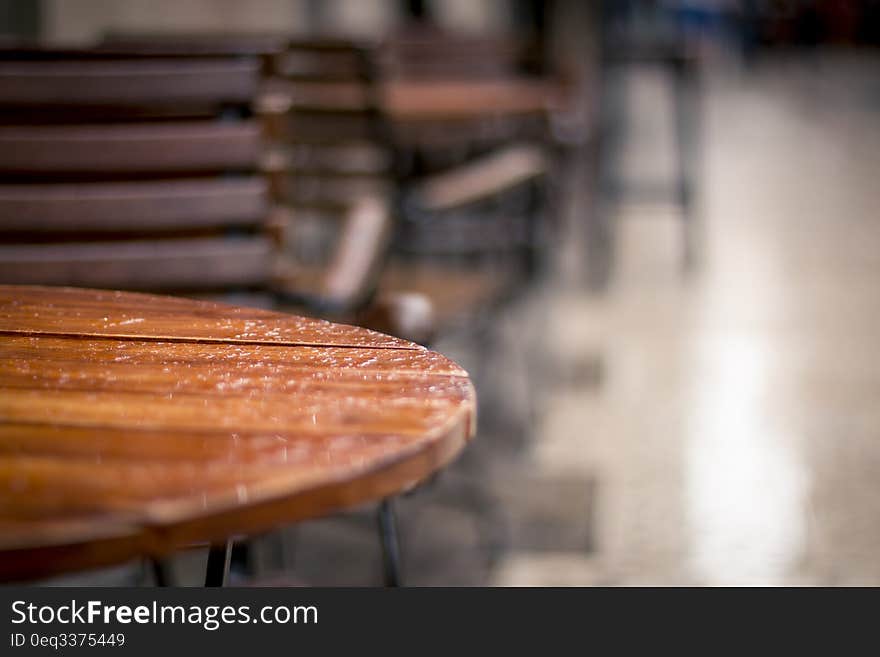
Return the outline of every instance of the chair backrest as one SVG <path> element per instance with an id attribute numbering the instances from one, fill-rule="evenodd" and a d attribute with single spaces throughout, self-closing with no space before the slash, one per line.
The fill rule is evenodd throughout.
<path id="1" fill-rule="evenodd" d="M 373 43 L 330 37 L 294 38 L 277 33 L 191 33 L 173 32 L 162 34 L 119 32 L 107 34 L 97 49 L 103 52 L 149 54 L 167 57 L 182 53 L 213 54 L 228 52 L 260 57 L 264 75 L 255 109 L 264 126 L 269 146 L 261 164 L 269 179 L 273 198 L 295 211 L 290 231 L 290 246 L 301 261 L 314 266 L 336 258 L 333 253 L 346 230 L 345 224 L 352 215 L 350 208 L 362 199 L 386 195 L 391 191 L 386 177 L 391 164 L 375 81 Z"/>
<path id="2" fill-rule="evenodd" d="M 290 40 L 284 52 L 274 56 L 274 75 L 264 88 L 260 110 L 267 123 L 267 133 L 274 144 L 277 164 L 271 176 L 274 191 L 279 199 L 293 209 L 294 218 L 291 239 L 299 259 L 306 264 L 317 265 L 339 261 L 335 255 L 348 230 L 346 224 L 353 215 L 350 209 L 365 198 L 388 198 L 394 189 L 391 181 L 392 153 L 388 146 L 388 133 L 382 112 L 374 67 L 373 45 L 355 41 L 325 38 Z"/>
<path id="3" fill-rule="evenodd" d="M 447 169 L 517 140 L 541 138 L 545 122 L 545 112 L 541 103 L 546 94 L 544 81 L 534 76 L 534 66 L 525 66 L 532 54 L 528 43 L 501 36 L 464 36 L 433 28 L 420 27 L 406 29 L 389 37 L 381 46 L 377 58 L 379 71 L 384 83 L 386 104 L 393 128 L 393 139 L 399 150 L 398 163 L 409 164 L 409 169 L 400 172 L 409 176 L 430 174 Z"/>
<path id="4" fill-rule="evenodd" d="M 387 172 L 389 164 L 384 145 L 385 136 L 370 44 L 333 39 L 290 40 L 286 51 L 275 57 L 275 78 L 268 87 L 287 103 L 284 114 L 276 113 L 269 131 L 284 147 L 288 159 L 290 179 L 285 194 L 290 203 L 300 207 L 347 208 L 352 200 L 377 191 L 375 182 Z"/>
<path id="5" fill-rule="evenodd" d="M 397 148 L 408 156 L 398 156 L 398 162 L 409 162 L 409 170 L 400 170 L 406 190 L 394 244 L 398 253 L 492 268 L 511 260 L 524 271 L 531 271 L 544 214 L 543 193 L 549 159 L 544 155 L 550 86 L 546 79 L 535 76 L 537 68 L 526 65 L 528 44 L 505 38 L 462 36 L 424 27 L 393 35 L 383 46 L 380 61 L 386 84 L 386 96 Z"/>
<path id="6" fill-rule="evenodd" d="M 409 27 L 391 36 L 382 45 L 379 57 L 384 75 L 397 79 L 438 80 L 467 80 L 506 77 L 519 74 L 523 68 L 526 44 L 512 38 L 494 35 L 476 36 L 454 33 L 434 28 L 417 28 Z"/>
<path id="7" fill-rule="evenodd" d="M 0 51 L 0 281 L 7 283 L 61 284 L 111 288 L 185 291 L 260 286 L 270 279 L 274 244 L 265 229 L 269 207 L 267 182 L 257 173 L 262 151 L 261 127 L 251 111 L 262 71 L 259 61 L 251 57 L 191 56 L 161 56 L 37 48 Z"/>

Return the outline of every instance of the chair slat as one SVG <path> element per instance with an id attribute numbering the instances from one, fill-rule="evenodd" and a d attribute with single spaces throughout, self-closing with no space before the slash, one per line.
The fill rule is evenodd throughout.
<path id="1" fill-rule="evenodd" d="M 190 32 L 184 31 L 162 32 L 115 30 L 105 34 L 100 43 L 95 46 L 92 51 L 100 55 L 165 57 L 180 56 L 230 55 L 266 57 L 282 53 L 287 46 L 290 37 L 284 32 L 274 33 L 244 32 Z"/>
<path id="2" fill-rule="evenodd" d="M 257 59 L 226 59 L 182 60 L 168 59 L 73 61 L 0 61 L 0 104 L 9 105 L 98 106 L 163 106 L 183 104 L 224 104 L 247 103 L 254 97 L 258 86 L 260 68 Z"/>
<path id="3" fill-rule="evenodd" d="M 14 284 L 61 285 L 115 289 L 158 290 L 210 289 L 265 285 L 271 274 L 273 244 L 264 236 L 233 238 L 172 239 L 145 241 L 0 246 L 0 282 Z"/>
<path id="4" fill-rule="evenodd" d="M 109 231 L 113 232 L 175 230 L 225 225 L 251 225 L 263 222 L 268 212 L 267 180 L 256 175 L 243 178 L 84 183 L 76 184 L 0 184 L 0 221 L 3 231 L 44 232 Z"/>
<path id="5" fill-rule="evenodd" d="M 19 173 L 46 173 L 57 172 L 82 173 L 142 173 L 243 170 L 256 168 L 260 153 L 260 130 L 256 120 L 237 122 L 214 121 L 62 126 L 5 126 L 0 129 L 0 171 Z"/>
<path id="6" fill-rule="evenodd" d="M 280 74 L 289 79 L 307 80 L 314 79 L 325 81 L 330 80 L 346 80 L 363 78 L 365 74 L 365 64 L 364 55 L 355 49 L 334 51 L 330 50 L 310 49 L 299 47 L 280 54 L 275 57 L 275 70 Z"/>

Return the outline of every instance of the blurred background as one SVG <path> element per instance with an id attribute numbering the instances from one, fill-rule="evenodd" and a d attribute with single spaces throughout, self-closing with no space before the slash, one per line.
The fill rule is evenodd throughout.
<path id="1" fill-rule="evenodd" d="M 232 56 L 258 59 L 261 79 L 242 116 L 261 121 L 259 158 L 222 174 L 264 176 L 271 204 L 284 211 L 271 225 L 283 276 L 274 271 L 270 285 L 214 279 L 204 286 L 127 278 L 128 286 L 280 307 L 370 325 L 426 344 L 463 364 L 476 382 L 480 406 L 479 435 L 453 467 L 399 502 L 405 582 L 416 585 L 880 585 L 880 122 L 880 3 L 875 0 L 689 0 L 594 2 L 571 0 L 0 0 L 2 62 L 114 58 Z M 301 524 L 251 542 L 233 568 L 238 581 L 326 585 L 374 585 L 382 580 L 372 509 Z M 57 264 L 58 248 L 105 245 L 124 231 L 152 231 L 144 225 L 36 231 L 6 218 L 0 226 L 1 281 L 127 287 Z M 39 123 L 43 115 L 0 92 L 3 205 L 30 184 L 118 180 L 122 174 L 27 160 L 7 126 Z M 150 583 L 150 570 L 138 564 L 58 580 L 54 583 Z M 205 554 L 194 550 L 169 564 L 179 584 L 200 584 Z M 138 171 L 125 176 L 162 182 L 169 175 Z M 223 109 L 219 122 L 242 118 Z"/>

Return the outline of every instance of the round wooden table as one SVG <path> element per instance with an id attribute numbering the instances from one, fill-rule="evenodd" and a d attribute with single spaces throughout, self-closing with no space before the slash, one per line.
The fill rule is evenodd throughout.
<path id="1" fill-rule="evenodd" d="M 157 557 L 192 544 L 221 544 L 233 537 L 263 531 L 294 521 L 393 496 L 412 487 L 451 461 L 475 432 L 475 391 L 465 371 L 445 357 L 409 342 L 360 328 L 266 311 L 170 297 L 68 288 L 0 286 L 0 580 L 22 580 L 125 561 L 137 556 Z"/>

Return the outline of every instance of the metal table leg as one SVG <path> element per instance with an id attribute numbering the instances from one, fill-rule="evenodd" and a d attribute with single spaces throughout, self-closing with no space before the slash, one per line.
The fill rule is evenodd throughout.
<path id="1" fill-rule="evenodd" d="M 389 498 L 382 501 L 379 506 L 378 513 L 378 526 L 382 551 L 384 575 L 384 582 L 386 587 L 398 587 L 402 585 L 400 562 L 400 552 L 393 500 Z"/>
<path id="2" fill-rule="evenodd" d="M 167 587 L 172 585 L 172 578 L 167 565 L 164 560 L 157 558 L 152 558 L 149 560 L 155 584 L 158 587 Z"/>
<path id="3" fill-rule="evenodd" d="M 225 585 L 228 577 L 232 550 L 232 541 L 231 539 L 222 544 L 210 546 L 206 570 L 205 587 L 221 587 Z"/>

